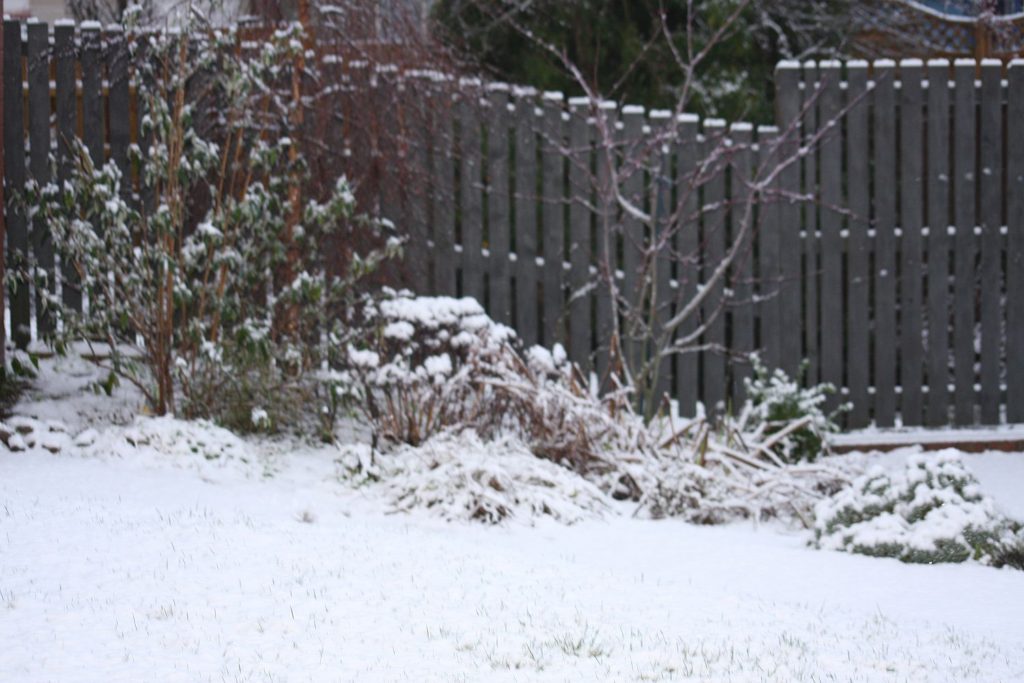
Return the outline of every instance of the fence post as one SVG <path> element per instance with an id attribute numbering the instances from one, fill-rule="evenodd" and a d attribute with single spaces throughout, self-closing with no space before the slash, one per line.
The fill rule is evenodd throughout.
<path id="1" fill-rule="evenodd" d="M 1021 128 L 1024 118 L 1024 59 L 1017 59 L 1011 63 L 1008 74 L 1009 79 L 1007 116 L 1008 130 L 1007 150 L 1008 160 L 1007 172 L 1008 216 L 1007 295 L 1008 312 L 1007 333 L 1007 421 L 1011 423 L 1024 423 L 1024 354 L 1019 350 L 1024 349 L 1024 271 L 1024 133 Z"/>

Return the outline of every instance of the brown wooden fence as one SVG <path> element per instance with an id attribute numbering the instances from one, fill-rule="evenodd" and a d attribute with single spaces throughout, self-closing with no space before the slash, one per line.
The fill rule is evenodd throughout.
<path id="1" fill-rule="evenodd" d="M 766 362 L 795 374 L 806 364 L 805 382 L 834 382 L 853 405 L 847 426 L 1024 423 L 1024 63 L 910 61 L 784 64 L 777 70 L 777 125 L 757 127 L 685 116 L 655 172 L 627 193 L 653 187 L 648 206 L 686 201 L 714 209 L 678 236 L 673 252 L 698 256 L 674 260 L 661 270 L 656 287 L 678 306 L 689 300 L 740 229 L 727 204 L 747 189 L 745 181 L 779 134 L 799 118 L 805 141 L 824 131 L 823 140 L 780 176 L 778 189 L 794 199 L 760 206 L 758 229 L 725 283 L 704 304 L 710 324 L 701 342 L 743 353 L 757 349 Z M 556 95 L 471 82 L 439 92 L 446 106 L 434 106 L 408 83 L 427 75 L 390 72 L 353 86 L 415 90 L 421 116 L 404 119 L 402 153 L 421 171 L 412 181 L 386 186 L 380 211 L 409 232 L 409 283 L 423 293 L 475 296 L 497 320 L 513 325 L 527 343 L 563 343 L 572 359 L 599 372 L 605 372 L 612 303 L 593 275 L 604 260 L 596 224 L 601 211 L 592 181 L 603 174 L 588 105 Z M 117 60 L 119 35 L 65 26 L 28 25 L 6 21 L 4 131 L 7 189 L 18 188 L 30 172 L 37 177 L 62 176 L 61 142 L 78 131 L 95 157 L 123 163 L 133 132 L 127 66 Z M 675 356 L 658 378 L 688 415 L 699 400 L 710 407 L 740 401 L 749 366 L 737 357 L 708 350 Z M 41 266 L 53 268 L 43 225 L 30 226 L 9 202 L 7 258 L 18 261 L 33 250 Z M 743 152 L 731 156 L 729 172 L 713 177 L 695 196 L 679 192 L 696 166 L 727 137 Z M 611 256 L 625 293 L 639 287 L 635 245 L 652 236 L 625 220 L 627 234 Z M 615 106 L 626 148 L 663 124 L 663 113 Z M 27 287 L 9 293 L 14 341 L 26 344 L 33 314 Z M 337 145 L 349 151 L 374 146 L 359 126 L 345 126 Z M 346 89 L 338 89 L 338 111 L 346 111 Z M 57 151 L 57 169 L 48 168 L 50 150 Z"/>

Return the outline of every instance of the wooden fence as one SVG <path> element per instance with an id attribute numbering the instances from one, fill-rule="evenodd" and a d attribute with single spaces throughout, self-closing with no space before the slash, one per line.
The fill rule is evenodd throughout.
<path id="1" fill-rule="evenodd" d="M 804 382 L 832 381 L 853 405 L 847 426 L 1024 423 L 1024 63 L 912 61 L 782 64 L 777 71 L 778 116 L 774 126 L 752 126 L 684 116 L 655 173 L 633 175 L 631 193 L 655 189 L 644 201 L 651 207 L 685 201 L 712 209 L 676 238 L 673 253 L 693 255 L 662 267 L 656 287 L 678 306 L 691 299 L 740 230 L 738 213 L 728 207 L 748 189 L 746 180 L 784 132 L 798 125 L 805 142 L 822 133 L 821 145 L 789 148 L 801 158 L 778 177 L 777 190 L 791 198 L 758 207 L 758 228 L 728 277 L 705 301 L 705 350 L 678 355 L 660 369 L 659 383 L 679 401 L 681 412 L 741 401 L 749 364 L 709 347 L 759 352 L 766 363 L 795 375 L 805 365 Z M 607 369 L 607 343 L 613 306 L 594 276 L 604 259 L 597 221 L 609 208 L 598 206 L 594 182 L 609 174 L 594 146 L 595 132 L 589 105 L 552 94 L 467 82 L 454 90 L 439 90 L 446 106 L 435 106 L 416 90 L 416 118 L 386 107 L 382 119 L 403 131 L 398 151 L 373 144 L 359 125 L 340 128 L 339 149 L 399 154 L 421 172 L 405 182 L 384 178 L 380 211 L 409 232 L 409 284 L 424 293 L 475 296 L 497 320 L 513 325 L 527 343 L 563 343 L 572 359 L 599 372 Z M 30 171 L 37 179 L 65 174 L 63 141 L 78 133 L 96 158 L 124 163 L 128 144 L 135 139 L 128 66 L 117 59 L 119 35 L 65 25 L 29 24 L 7 21 L 4 27 L 4 135 L 7 188 L 18 188 Z M 32 249 L 41 267 L 54 269 L 43 225 L 29 226 L 16 208 L 8 202 L 8 260 L 24 259 Z M 639 287 L 635 246 L 651 236 L 625 216 L 623 237 L 610 256 L 626 294 Z M 664 113 L 612 105 L 625 150 L 664 124 Z M 681 192 L 697 165 L 727 138 L 740 151 L 694 195 Z M 8 294 L 14 341 L 24 346 L 33 314 L 27 287 Z M 405 89 L 424 74 L 388 74 L 350 82 L 353 87 Z M 346 88 L 340 88 L 337 111 L 346 112 Z M 49 169 L 49 151 L 57 151 L 57 169 Z M 52 323 L 38 315 L 39 330 Z"/>
<path id="2" fill-rule="evenodd" d="M 999 61 L 866 62 L 782 64 L 777 73 L 778 125 L 759 128 L 686 118 L 664 169 L 671 186 L 680 187 L 706 150 L 727 134 L 736 144 L 773 138 L 799 118 L 804 142 L 823 132 L 822 141 L 782 175 L 780 191 L 808 199 L 765 206 L 748 257 L 732 270 L 726 313 L 714 320 L 701 342 L 741 352 L 757 348 L 767 363 L 797 374 L 806 362 L 805 382 L 832 382 L 852 405 L 848 427 L 1024 422 L 1024 119 L 1024 62 L 1014 62 L 1007 72 Z M 513 324 L 528 344 L 566 341 L 571 358 L 584 364 L 595 354 L 601 370 L 602 328 L 610 309 L 599 288 L 585 289 L 600 262 L 593 225 L 598 212 L 586 181 L 573 175 L 598 165 L 585 108 L 563 107 L 559 99 L 493 89 L 487 93 L 488 108 L 466 107 L 455 128 L 432 131 L 431 172 L 433 210 L 408 215 L 429 217 L 413 234 L 424 240 L 414 259 L 434 269 L 424 291 L 474 296 L 484 302 L 495 319 Z M 745 365 L 710 351 L 680 355 L 661 372 L 685 414 L 698 399 L 709 405 L 741 400 Z M 722 219 L 712 212 L 680 238 L 699 246 L 700 262 L 675 264 L 669 285 L 684 303 L 717 263 L 738 226 L 729 215 L 722 230 L 709 227 Z M 743 193 L 751 158 L 738 154 L 729 172 L 702 186 L 697 200 L 710 207 Z M 617 110 L 626 140 L 660 124 L 636 107 Z M 621 246 L 615 264 L 626 292 L 638 286 L 628 250 Z M 641 226 L 628 227 L 622 245 L 645 239 Z M 719 306 L 724 292 L 715 292 L 705 307 L 709 313 Z M 768 146 L 748 148 L 755 157 Z"/>

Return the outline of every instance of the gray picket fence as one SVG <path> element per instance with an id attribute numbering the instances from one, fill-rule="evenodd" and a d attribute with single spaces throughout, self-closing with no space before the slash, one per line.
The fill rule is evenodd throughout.
<path id="1" fill-rule="evenodd" d="M 781 174 L 778 192 L 791 200 L 764 205 L 747 257 L 732 268 L 724 315 L 713 316 L 727 294 L 721 286 L 703 306 L 711 322 L 700 343 L 741 353 L 756 349 L 769 367 L 780 367 L 807 383 L 828 382 L 841 389 L 830 405 L 848 400 L 853 409 L 844 419 L 848 427 L 993 424 L 1024 420 L 1024 62 L 929 61 L 782 64 L 777 72 L 777 125 L 753 128 L 687 117 L 663 167 L 671 187 L 685 187 L 694 168 L 726 135 L 739 150 L 724 173 L 701 185 L 697 198 L 678 191 L 669 201 L 697 201 L 708 207 L 726 206 L 746 190 L 753 156 L 766 153 L 778 135 L 798 130 L 801 159 Z M 563 107 L 559 97 L 486 90 L 486 106 L 457 107 L 432 131 L 428 193 L 434 207 L 408 211 L 421 290 L 439 294 L 472 296 L 485 303 L 493 318 L 514 325 L 527 344 L 564 342 L 572 359 L 600 371 L 607 352 L 608 294 L 588 285 L 602 260 L 593 230 L 601 210 L 584 175 L 600 163 L 588 107 Z M 741 358 L 711 349 L 677 356 L 660 370 L 683 414 L 692 414 L 696 400 L 710 406 L 740 402 L 749 368 Z M 681 235 L 676 254 L 699 253 L 696 262 L 678 261 L 668 272 L 678 311 L 720 260 L 737 228 L 738 212 L 710 211 Z M 623 148 L 659 125 L 659 113 L 623 106 L 616 111 L 624 137 Z M 639 286 L 627 244 L 651 238 L 627 220 L 619 252 L 613 259 L 626 293 Z"/>
<path id="2" fill-rule="evenodd" d="M 1024 421 L 1024 62 L 933 61 L 781 64 L 776 77 L 777 120 L 774 126 L 753 126 L 683 117 L 653 179 L 636 173 L 624 182 L 650 206 L 688 201 L 700 219 L 677 236 L 672 251 L 689 257 L 668 260 L 656 284 L 673 313 L 693 296 L 739 232 L 739 212 L 729 208 L 746 193 L 750 176 L 794 129 L 782 152 L 800 155 L 779 177 L 775 191 L 788 199 L 759 206 L 757 228 L 726 281 L 704 303 L 703 350 L 677 355 L 660 369 L 659 385 L 676 399 L 683 414 L 693 414 L 698 401 L 713 407 L 740 403 L 750 368 L 744 354 L 756 350 L 769 367 L 780 367 L 807 383 L 832 382 L 852 405 L 846 426 L 960 425 Z M 438 76 L 389 69 L 346 76 L 347 87 L 337 89 L 338 147 L 358 164 L 374 164 L 381 188 L 377 210 L 409 232 L 406 283 L 422 293 L 475 297 L 495 319 L 515 327 L 526 343 L 563 344 L 572 359 L 601 374 L 607 371 L 611 300 L 594 276 L 604 259 L 597 222 L 613 208 L 598 206 L 594 183 L 607 176 L 588 104 L 559 96 L 471 81 L 434 89 Z M 66 173 L 66 140 L 80 134 L 96 160 L 112 159 L 126 165 L 128 145 L 137 138 L 130 74 L 120 33 L 70 25 L 24 24 L 4 23 L 4 125 L 6 186 L 19 188 L 29 173 L 40 180 Z M 14 204 L 7 203 L 8 262 L 34 254 L 39 267 L 54 269 L 44 225 L 30 226 Z M 651 237 L 627 217 L 612 260 L 626 294 L 640 287 L 636 245 Z M 636 149 L 664 123 L 664 113 L 614 106 L 623 150 Z M 23 286 L 8 293 L 12 335 L 18 345 L 28 344 L 31 319 L 42 333 L 51 323 Z M 735 148 L 725 172 L 713 175 L 696 193 L 682 192 L 695 170 L 728 139 Z M 382 135 L 359 123 L 367 102 L 352 95 L 366 88 L 387 90 L 374 127 L 398 127 L 400 136 Z M 75 304 L 74 273 L 63 273 L 65 299 Z M 419 172 L 395 173 L 393 159 Z M 405 106 L 391 106 L 397 92 Z"/>

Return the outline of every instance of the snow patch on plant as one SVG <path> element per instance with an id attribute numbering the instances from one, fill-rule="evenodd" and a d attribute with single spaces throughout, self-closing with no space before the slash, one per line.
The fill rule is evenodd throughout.
<path id="1" fill-rule="evenodd" d="M 343 446 L 340 461 L 349 480 L 355 482 L 376 482 L 392 510 L 404 512 L 422 509 L 447 520 L 474 521 L 495 524 L 510 520 L 531 525 L 541 517 L 567 524 L 606 516 L 610 508 L 606 496 L 595 486 L 571 471 L 535 456 L 525 444 L 513 438 L 501 438 L 484 442 L 472 429 L 458 433 L 446 432 L 435 436 L 419 446 L 402 445 L 386 455 L 375 457 L 367 445 Z"/>
<path id="2" fill-rule="evenodd" d="M 962 562 L 969 560 L 996 566 L 1008 565 L 1024 569 L 1024 531 L 1020 523 L 1009 519 L 998 512 L 992 500 L 982 494 L 978 483 L 956 451 L 948 450 L 933 454 L 918 454 L 910 458 L 904 471 L 892 474 L 877 466 L 854 481 L 852 485 L 816 506 L 815 543 L 820 548 L 894 558 L 913 563 Z"/>

